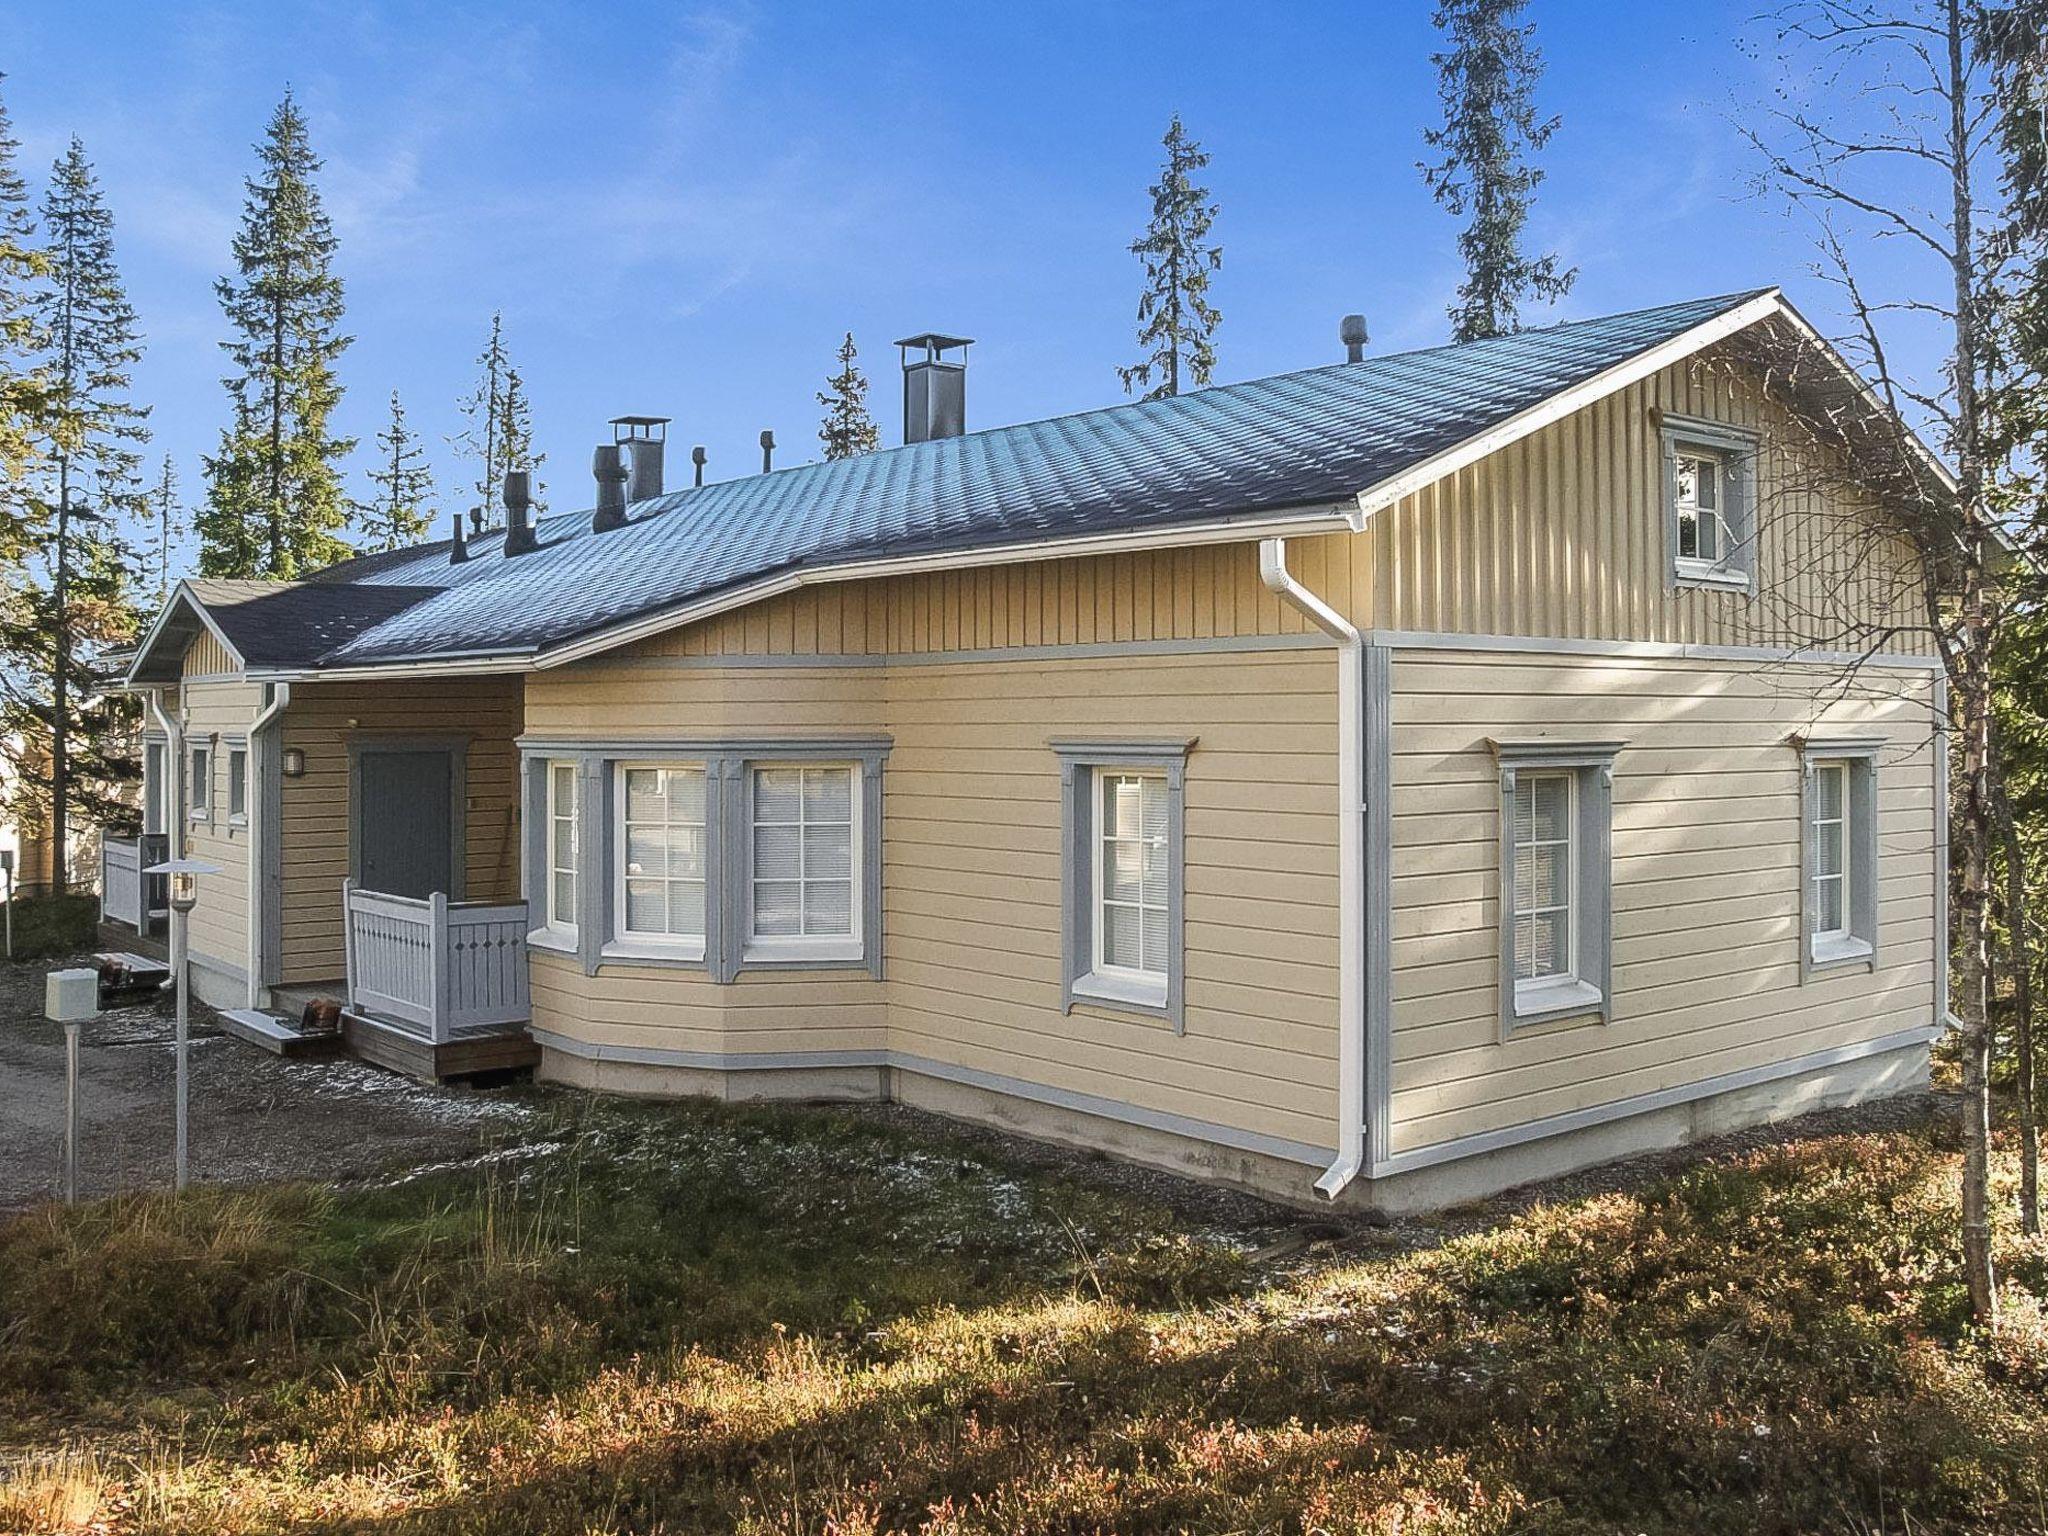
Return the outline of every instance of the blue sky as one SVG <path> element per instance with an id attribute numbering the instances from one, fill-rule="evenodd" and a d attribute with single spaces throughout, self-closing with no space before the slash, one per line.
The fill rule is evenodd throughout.
<path id="1" fill-rule="evenodd" d="M 1114 368 L 1132 359 L 1137 267 L 1126 248 L 1143 223 L 1162 130 L 1176 110 L 1214 156 L 1209 182 L 1221 206 L 1220 379 L 1244 378 L 1338 359 L 1337 317 L 1364 310 L 1377 352 L 1440 342 L 1458 273 L 1454 222 L 1433 205 L 1415 168 L 1436 110 L 1428 0 L 1395 3 L 835 4 L 117 4 L 12 0 L 0 68 L 29 171 L 38 177 L 74 131 L 85 140 L 116 216 L 119 254 L 149 340 L 137 387 L 191 497 L 224 414 L 214 279 L 224 268 L 254 141 L 288 80 L 309 112 L 350 300 L 342 428 L 364 439 L 350 470 L 356 491 L 393 387 L 432 442 L 445 496 L 458 478 L 445 438 L 494 307 L 529 383 L 553 507 L 587 505 L 589 451 L 620 412 L 672 415 L 672 441 L 708 446 L 714 478 L 745 472 L 770 426 L 786 463 L 816 456 L 816 392 L 843 330 L 857 335 L 887 443 L 898 439 L 894 337 L 929 328 L 972 336 L 970 426 L 1035 418 L 1122 399 Z M 1779 282 L 1824 328 L 1833 318 L 1828 290 L 1811 280 L 1809 226 L 1749 187 L 1756 165 L 1734 125 L 1775 83 L 1738 44 L 1752 5 L 1537 0 L 1530 10 L 1549 66 L 1540 100 L 1565 120 L 1545 159 L 1533 236 L 1581 270 L 1561 318 Z"/>

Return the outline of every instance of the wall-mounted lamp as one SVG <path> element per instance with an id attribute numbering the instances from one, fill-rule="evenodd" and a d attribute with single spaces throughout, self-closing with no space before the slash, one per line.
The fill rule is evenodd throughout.
<path id="1" fill-rule="evenodd" d="M 281 759 L 281 767 L 282 775 L 287 778 L 298 778 L 303 776 L 306 764 L 305 753 L 302 748 L 284 748 Z"/>

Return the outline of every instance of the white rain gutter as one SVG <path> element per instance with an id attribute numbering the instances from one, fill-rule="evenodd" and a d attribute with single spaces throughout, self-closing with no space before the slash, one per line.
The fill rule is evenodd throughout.
<path id="1" fill-rule="evenodd" d="M 1365 639 L 1360 631 L 1288 572 L 1284 537 L 1267 537 L 1259 544 L 1259 571 L 1265 586 L 1297 609 L 1338 644 L 1339 941 L 1338 1155 L 1314 1186 L 1319 1193 L 1333 1200 L 1363 1171 L 1365 1155 L 1365 996 L 1363 966 L 1365 936 L 1363 844 L 1364 826 L 1362 696 Z"/>
<path id="2" fill-rule="evenodd" d="M 289 682 L 272 683 L 270 700 L 257 714 L 250 725 L 245 763 L 245 800 L 250 837 L 247 858 L 247 1007 L 254 1010 L 262 1006 L 264 986 L 261 974 L 262 925 L 261 908 L 262 876 L 265 865 L 262 851 L 266 840 L 278 836 L 279 829 L 266 825 L 263 815 L 265 797 L 261 791 L 265 776 L 259 772 L 258 735 L 278 721 L 292 696 Z M 280 752 L 282 731 L 278 731 Z"/>

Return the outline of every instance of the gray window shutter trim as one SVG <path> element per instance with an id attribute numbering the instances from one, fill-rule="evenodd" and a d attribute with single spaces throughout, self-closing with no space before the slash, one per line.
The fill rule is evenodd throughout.
<path id="1" fill-rule="evenodd" d="M 578 759 L 577 786 L 578 837 L 576 881 L 577 952 L 586 975 L 595 975 L 602 960 L 602 950 L 612 930 L 611 906 L 610 762 L 594 755 Z"/>
<path id="2" fill-rule="evenodd" d="M 538 927 L 544 912 L 544 886 L 547 851 L 547 784 L 548 758 L 537 753 L 523 756 L 522 771 L 524 784 L 520 884 L 522 898 L 527 904 L 528 928 Z"/>
<path id="3" fill-rule="evenodd" d="M 1611 1021 L 1613 1009 L 1612 960 L 1612 790 L 1614 762 L 1627 743 L 1619 740 L 1565 740 L 1546 738 L 1494 738 L 1490 743 L 1499 764 L 1498 972 L 1500 1033 L 1503 1041 L 1519 1031 L 1572 1019 Z M 1573 896 L 1576 907 L 1576 979 L 1597 991 L 1597 997 L 1531 1015 L 1519 1012 L 1512 959 L 1516 918 L 1512 818 L 1517 773 L 1521 771 L 1572 771 L 1576 781 L 1577 876 Z"/>
<path id="4" fill-rule="evenodd" d="M 1078 1005 L 1167 1019 L 1177 1034 L 1185 1034 L 1185 774 L 1187 757 L 1196 743 L 1193 738 L 1110 741 L 1057 739 L 1049 743 L 1059 761 L 1062 816 L 1062 1011 L 1069 1014 Z M 1164 772 L 1168 790 L 1167 984 L 1164 1007 L 1077 991 L 1077 984 L 1093 970 L 1094 771 L 1101 768 L 1133 768 Z"/>
<path id="5" fill-rule="evenodd" d="M 1887 743 L 1882 737 L 1805 735 L 1792 738 L 1800 754 L 1800 893 L 1798 905 L 1798 943 L 1801 983 L 1839 971 L 1875 971 L 1880 953 L 1878 899 L 1880 846 L 1877 791 L 1877 758 Z M 1849 766 L 1848 804 L 1854 841 L 1850 848 L 1851 880 L 1848 901 L 1851 935 L 1867 944 L 1869 952 L 1824 960 L 1816 959 L 1811 929 L 1815 854 L 1813 826 L 1814 769 L 1821 762 L 1845 761 Z"/>

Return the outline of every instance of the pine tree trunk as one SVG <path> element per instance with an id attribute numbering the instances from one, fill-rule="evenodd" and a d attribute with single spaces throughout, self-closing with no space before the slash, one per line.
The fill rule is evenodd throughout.
<path id="1" fill-rule="evenodd" d="M 1973 581 L 1965 600 L 1965 641 L 1968 648 L 1959 700 L 1963 723 L 1962 874 L 1958 902 L 1961 917 L 1960 986 L 1963 1169 L 1961 1234 L 1964 1276 L 1975 1319 L 1988 1329 L 1997 1325 L 1997 1292 L 1992 1260 L 1989 1188 L 1990 1099 L 1989 953 L 1989 682 L 1981 618 L 1984 601 L 1981 577 Z"/>

